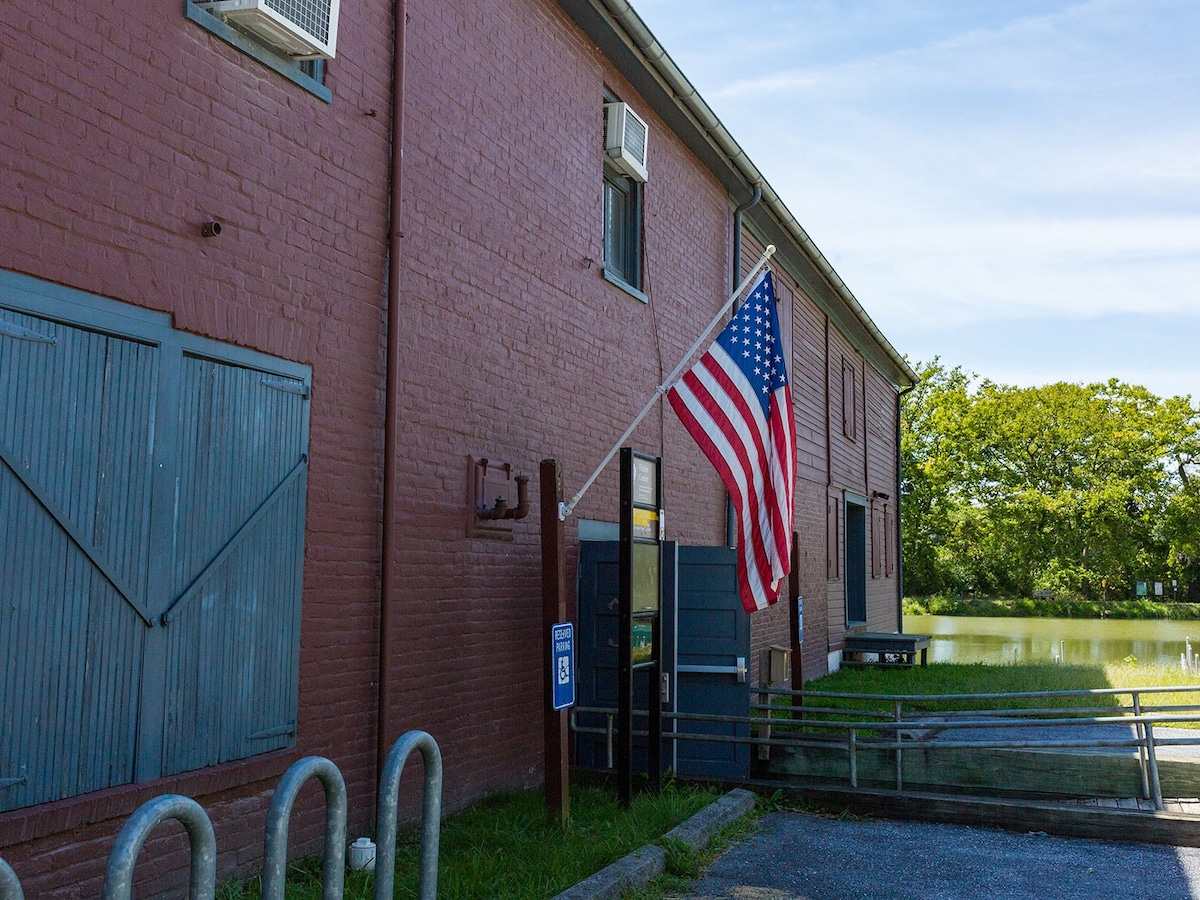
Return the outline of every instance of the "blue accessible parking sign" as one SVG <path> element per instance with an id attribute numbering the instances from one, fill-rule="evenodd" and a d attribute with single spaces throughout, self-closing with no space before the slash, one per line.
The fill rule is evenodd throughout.
<path id="1" fill-rule="evenodd" d="M 560 623 L 552 626 L 552 664 L 553 708 L 557 710 L 572 706 L 575 702 L 575 673 L 572 623 Z"/>

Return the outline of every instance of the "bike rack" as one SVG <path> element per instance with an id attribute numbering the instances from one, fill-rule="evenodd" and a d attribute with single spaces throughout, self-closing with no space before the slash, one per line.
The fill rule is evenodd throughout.
<path id="1" fill-rule="evenodd" d="M 191 856 L 189 900 L 213 900 L 216 884 L 216 840 L 211 822 L 201 806 L 192 799 L 179 795 L 168 794 L 157 797 L 145 803 L 127 820 L 118 833 L 108 860 L 103 887 L 103 900 L 129 900 L 132 895 L 132 877 L 137 857 L 150 832 L 165 820 L 173 818 L 182 823 L 189 836 Z"/>
<path id="2" fill-rule="evenodd" d="M 273 795 L 266 819 L 262 881 L 262 900 L 284 900 L 287 862 L 288 824 L 294 803 L 301 787 L 312 777 L 319 778 L 324 789 L 326 804 L 325 838 L 323 859 L 322 900 L 343 900 L 347 811 L 348 803 L 345 782 L 337 766 L 326 758 L 313 756 L 303 758 L 290 766 L 281 779 Z"/>
<path id="3" fill-rule="evenodd" d="M 14 870 L 4 859 L 0 857 L 0 900 L 24 900 L 23 892 L 18 878 Z"/>
<path id="4" fill-rule="evenodd" d="M 377 856 L 374 892 L 374 900 L 389 900 L 393 897 L 397 832 L 398 800 L 401 772 L 413 749 L 419 749 L 423 758 L 425 777 L 423 795 L 422 833 L 419 876 L 419 900 L 436 900 L 442 790 L 442 762 L 439 748 L 433 737 L 426 732 L 413 730 L 404 734 L 394 744 L 385 761 L 380 781 L 376 828 Z"/>

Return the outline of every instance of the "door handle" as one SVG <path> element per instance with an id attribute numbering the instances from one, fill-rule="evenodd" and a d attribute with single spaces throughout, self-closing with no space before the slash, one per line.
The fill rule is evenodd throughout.
<path id="1" fill-rule="evenodd" d="M 736 657 L 736 665 L 730 666 L 679 665 L 676 668 L 677 672 L 684 673 L 709 674 L 728 674 L 736 676 L 738 683 L 745 683 L 747 679 L 746 657 Z"/>

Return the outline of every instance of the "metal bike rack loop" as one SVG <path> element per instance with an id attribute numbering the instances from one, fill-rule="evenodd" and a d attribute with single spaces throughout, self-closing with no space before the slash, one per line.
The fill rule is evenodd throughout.
<path id="1" fill-rule="evenodd" d="M 289 767 L 276 787 L 266 818 L 262 883 L 262 900 L 284 900 L 287 865 L 288 825 L 294 803 L 302 786 L 313 776 L 319 779 L 325 791 L 326 810 L 322 884 L 322 900 L 339 900 L 343 897 L 347 816 L 347 792 L 343 777 L 334 762 L 322 757 L 313 756 L 300 759 Z"/>
<path id="2" fill-rule="evenodd" d="M 202 807 L 192 799 L 183 796 L 170 794 L 157 797 L 145 803 L 127 820 L 118 833 L 108 860 L 103 887 L 103 900 L 130 900 L 132 893 L 132 877 L 137 857 L 150 832 L 164 821 L 173 818 L 182 823 L 189 836 L 191 860 L 189 894 L 190 900 L 213 900 L 216 883 L 216 842 L 212 824 Z"/>
<path id="3" fill-rule="evenodd" d="M 24 896 L 19 880 L 14 870 L 4 859 L 0 857 L 0 900 L 23 900 Z"/>
<path id="4" fill-rule="evenodd" d="M 376 828 L 377 855 L 374 892 L 374 900 L 389 900 L 393 897 L 397 832 L 398 800 L 401 772 L 413 749 L 419 749 L 423 758 L 425 776 L 423 797 L 422 836 L 420 852 L 419 900 L 436 900 L 442 790 L 442 764 L 440 751 L 434 738 L 426 732 L 413 730 L 404 734 L 395 742 L 386 759 L 380 781 Z"/>

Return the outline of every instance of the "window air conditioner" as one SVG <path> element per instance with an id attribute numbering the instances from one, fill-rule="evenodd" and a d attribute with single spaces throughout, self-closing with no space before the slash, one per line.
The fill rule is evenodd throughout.
<path id="1" fill-rule="evenodd" d="M 648 133 L 647 124 L 624 102 L 605 103 L 605 151 L 615 166 L 628 176 L 639 182 L 647 182 L 646 154 Z"/>
<path id="2" fill-rule="evenodd" d="M 335 52 L 338 17 L 340 0 L 197 0 L 197 5 L 253 34 L 260 40 L 290 57 L 300 59 L 333 59 Z"/>

